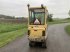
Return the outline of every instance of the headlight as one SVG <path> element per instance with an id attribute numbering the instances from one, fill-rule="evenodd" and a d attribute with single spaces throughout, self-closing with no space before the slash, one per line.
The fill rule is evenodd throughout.
<path id="1" fill-rule="evenodd" d="M 42 31 L 42 36 L 45 36 L 45 31 Z"/>

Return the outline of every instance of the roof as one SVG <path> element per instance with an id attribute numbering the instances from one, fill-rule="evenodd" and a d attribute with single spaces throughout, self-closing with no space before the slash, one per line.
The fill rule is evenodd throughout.
<path id="1" fill-rule="evenodd" d="M 45 9 L 48 11 L 46 7 L 44 6 L 43 8 L 41 7 L 29 7 L 29 9 Z"/>

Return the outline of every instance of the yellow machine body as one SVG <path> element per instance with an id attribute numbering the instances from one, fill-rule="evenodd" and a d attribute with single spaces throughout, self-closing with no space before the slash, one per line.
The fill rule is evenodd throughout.
<path id="1" fill-rule="evenodd" d="M 34 7 L 29 7 L 28 11 L 29 10 L 35 10 L 36 8 L 36 10 L 40 8 L 40 9 L 44 9 L 44 24 L 42 25 L 37 25 L 33 24 L 35 25 L 31 24 L 30 25 L 30 21 L 29 17 L 30 19 L 30 15 L 29 13 L 28 24 L 28 37 L 29 41 L 40 42 L 44 42 L 47 38 L 47 30 L 48 26 L 47 21 L 47 17 L 48 11 L 46 7 L 41 8 L 43 7 L 36 7 L 32 8 Z"/>

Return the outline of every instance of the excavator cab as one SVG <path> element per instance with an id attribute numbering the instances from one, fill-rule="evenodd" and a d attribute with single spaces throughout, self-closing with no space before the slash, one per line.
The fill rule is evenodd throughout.
<path id="1" fill-rule="evenodd" d="M 48 12 L 47 8 L 42 5 L 40 6 L 42 7 L 30 7 L 29 3 L 27 6 L 28 6 L 29 15 L 28 22 L 28 34 L 29 46 L 31 47 L 32 46 L 37 42 L 41 43 L 43 47 L 46 47 L 47 33 L 47 28 L 48 28 L 47 24 L 47 20 Z"/>

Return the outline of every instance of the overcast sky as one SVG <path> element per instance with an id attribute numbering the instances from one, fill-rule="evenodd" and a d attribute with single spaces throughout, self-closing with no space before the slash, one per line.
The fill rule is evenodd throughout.
<path id="1" fill-rule="evenodd" d="M 28 15 L 27 6 L 28 2 L 31 6 L 41 6 L 39 5 L 44 4 L 48 9 L 49 13 L 52 13 L 54 18 L 63 18 L 68 17 L 68 12 L 70 8 L 69 4 L 70 6 L 70 0 L 0 0 L 0 14 L 8 15 L 13 16 L 22 16 L 27 17 Z"/>

